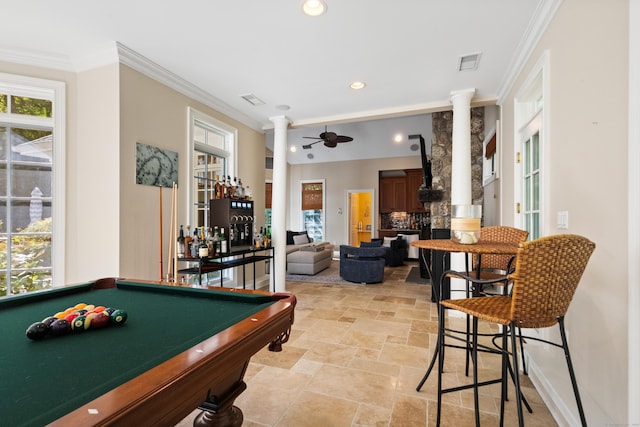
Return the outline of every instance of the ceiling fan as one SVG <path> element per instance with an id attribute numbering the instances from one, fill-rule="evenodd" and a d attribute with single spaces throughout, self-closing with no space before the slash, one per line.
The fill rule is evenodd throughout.
<path id="1" fill-rule="evenodd" d="M 324 142 L 324 145 L 330 148 L 335 148 L 339 142 L 341 143 L 353 141 L 353 138 L 348 136 L 338 135 L 334 132 L 327 131 L 327 126 L 325 126 L 325 132 L 320 133 L 319 137 L 302 137 L 308 139 L 316 139 L 317 141 L 302 146 L 303 149 L 310 149 L 315 144 L 320 142 Z"/>

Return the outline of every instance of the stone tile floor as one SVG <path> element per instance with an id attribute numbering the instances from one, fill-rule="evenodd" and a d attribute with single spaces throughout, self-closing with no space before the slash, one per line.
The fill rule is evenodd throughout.
<path id="1" fill-rule="evenodd" d="M 244 427 L 272 426 L 277 427 L 434 426 L 436 417 L 437 377 L 434 370 L 420 392 L 414 390 L 425 371 L 436 341 L 437 317 L 435 304 L 430 302 L 431 286 L 425 285 L 405 284 L 404 279 L 414 263 L 386 269 L 384 283 L 368 285 L 334 285 L 288 281 L 286 290 L 297 295 L 298 303 L 291 338 L 280 353 L 269 352 L 266 348 L 253 357 L 245 377 L 248 389 L 236 399 L 236 405 L 244 412 Z M 473 391 L 465 390 L 444 395 L 441 426 L 474 426 Z M 525 411 L 525 425 L 532 427 L 557 425 L 528 378 L 521 376 L 525 395 L 533 409 L 532 415 Z M 500 384 L 480 388 L 481 422 L 483 426 L 499 426 Z M 443 384 L 450 386 L 465 384 L 471 380 L 464 375 L 464 350 L 447 348 Z M 499 378 L 500 360 L 498 355 L 481 353 L 479 357 L 479 374 L 482 379 Z M 515 403 L 512 397 L 507 404 L 505 426 L 517 425 Z M 449 325 L 463 329 L 464 319 L 450 317 Z M 195 411 L 180 423 L 179 427 L 192 425 Z M 483 324 L 484 332 L 490 332 L 489 325 Z M 514 396 L 512 386 L 509 396 Z"/>

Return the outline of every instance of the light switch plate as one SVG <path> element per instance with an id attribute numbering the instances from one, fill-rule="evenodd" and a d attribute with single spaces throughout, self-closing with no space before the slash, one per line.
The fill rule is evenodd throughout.
<path id="1" fill-rule="evenodd" d="M 557 228 L 560 229 L 568 229 L 568 211 L 559 211 L 557 214 Z"/>

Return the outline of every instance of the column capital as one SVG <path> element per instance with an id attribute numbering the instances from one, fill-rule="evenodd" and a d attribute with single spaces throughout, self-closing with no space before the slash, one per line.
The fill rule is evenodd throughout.
<path id="1" fill-rule="evenodd" d="M 450 99 L 452 103 L 461 102 L 465 102 L 469 104 L 475 93 L 475 88 L 470 88 L 468 89 L 452 91 L 450 94 Z"/>
<path id="2" fill-rule="evenodd" d="M 275 116 L 269 117 L 269 120 L 275 124 L 273 125 L 278 125 L 288 127 L 291 122 L 291 121 L 288 117 L 284 115 L 279 115 L 281 116 Z"/>

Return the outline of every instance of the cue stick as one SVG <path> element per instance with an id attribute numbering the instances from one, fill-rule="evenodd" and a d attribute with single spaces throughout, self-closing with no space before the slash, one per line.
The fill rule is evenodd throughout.
<path id="1" fill-rule="evenodd" d="M 170 276 L 171 276 L 172 270 L 171 257 L 173 245 L 172 247 L 172 240 L 173 236 L 172 235 L 173 230 L 172 227 L 174 219 L 173 215 L 174 193 L 174 192 L 172 187 L 171 202 L 171 207 L 170 226 L 169 243 L 168 248 L 169 254 L 168 252 L 167 271 L 167 281 Z M 161 280 L 163 280 L 162 277 Z"/>
<path id="2" fill-rule="evenodd" d="M 159 187 L 159 246 L 160 268 L 160 281 L 164 280 L 163 279 L 164 268 L 163 265 L 163 229 L 162 200 L 162 184 Z"/>
<path id="3" fill-rule="evenodd" d="M 177 237 L 178 235 L 178 195 L 177 191 L 178 191 L 177 183 L 173 182 L 173 186 L 175 193 L 174 211 L 175 209 L 173 228 L 174 226 L 174 239 L 175 249 L 173 252 L 173 260 L 174 264 L 173 273 L 173 279 L 174 283 L 178 283 L 178 277 L 177 279 L 178 271 Z"/>

